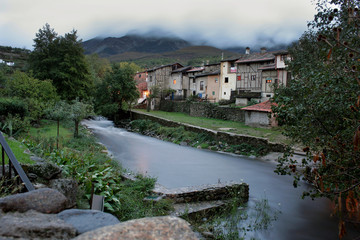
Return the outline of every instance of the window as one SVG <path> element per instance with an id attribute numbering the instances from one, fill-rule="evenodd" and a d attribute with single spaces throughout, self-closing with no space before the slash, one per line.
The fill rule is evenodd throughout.
<path id="1" fill-rule="evenodd" d="M 204 81 L 200 81 L 200 91 L 203 91 L 204 89 Z"/>
<path id="2" fill-rule="evenodd" d="M 273 81 L 270 79 L 266 79 L 266 83 L 271 83 Z"/>
<path id="3" fill-rule="evenodd" d="M 150 76 L 150 82 L 152 82 L 152 76 Z"/>
<path id="4" fill-rule="evenodd" d="M 240 75 L 238 76 L 237 77 L 237 81 L 241 81 L 241 75 Z"/>
<path id="5" fill-rule="evenodd" d="M 215 78 L 215 83 L 219 82 L 218 81 L 218 78 Z"/>
<path id="6" fill-rule="evenodd" d="M 225 77 L 225 83 L 228 83 L 228 77 Z"/>
<path id="7" fill-rule="evenodd" d="M 252 81 L 256 80 L 256 75 L 251 75 L 251 79 Z"/>
<path id="8" fill-rule="evenodd" d="M 197 80 L 193 79 L 193 83 L 196 83 L 196 81 Z"/>
<path id="9" fill-rule="evenodd" d="M 226 95 L 226 92 L 224 92 L 224 95 Z"/>
<path id="10" fill-rule="evenodd" d="M 141 74 L 139 74 L 139 78 L 141 78 Z"/>
<path id="11" fill-rule="evenodd" d="M 173 83 L 174 84 L 176 84 L 176 80 L 174 78 Z"/>
<path id="12" fill-rule="evenodd" d="M 212 95 L 215 95 L 215 91 L 212 91 Z"/>

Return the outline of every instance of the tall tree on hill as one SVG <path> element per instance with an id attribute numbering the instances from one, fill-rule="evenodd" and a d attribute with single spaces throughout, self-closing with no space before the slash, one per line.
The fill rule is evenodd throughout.
<path id="1" fill-rule="evenodd" d="M 136 100 L 139 96 L 134 79 L 135 70 L 133 64 L 113 64 L 111 71 L 108 72 L 103 82 L 97 87 L 96 102 L 96 108 L 98 113 L 104 116 L 112 118 L 118 113 L 120 109 L 127 110 L 131 107 L 132 102 Z"/>
<path id="2" fill-rule="evenodd" d="M 77 32 L 74 30 L 61 37 L 47 24 L 36 34 L 34 49 L 29 58 L 29 66 L 35 76 L 36 77 L 42 80 L 51 79 L 58 92 L 62 99 L 71 100 L 78 97 L 81 99 L 87 99 L 92 93 L 92 83 L 87 63 L 86 62 L 81 43 L 77 36 Z"/>
<path id="3" fill-rule="evenodd" d="M 360 222 L 360 98 L 360 77 L 359 73 L 360 65 L 360 22 L 359 1 L 339 0 L 317 0 L 317 12 L 314 21 L 309 23 L 309 29 L 289 51 L 292 57 L 289 67 L 294 77 L 287 87 L 281 87 L 276 90 L 274 100 L 279 106 L 273 109 L 280 124 L 284 126 L 285 134 L 298 143 L 304 146 L 307 156 L 300 164 L 292 159 L 290 154 L 286 154 L 278 166 L 277 172 L 281 174 L 294 174 L 295 178 L 294 185 L 304 176 L 313 183 L 314 188 L 303 195 L 313 197 L 327 197 L 335 202 L 340 221 L 339 226 L 339 238 L 343 237 L 345 233 L 345 222 Z"/>

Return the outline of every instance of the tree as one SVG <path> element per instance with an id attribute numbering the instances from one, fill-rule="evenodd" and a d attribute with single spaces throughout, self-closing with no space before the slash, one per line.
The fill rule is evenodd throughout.
<path id="1" fill-rule="evenodd" d="M 69 105 L 64 101 L 59 101 L 52 106 L 46 109 L 46 116 L 51 119 L 57 121 L 57 132 L 56 145 L 57 149 L 59 148 L 60 122 L 60 121 L 68 118 L 70 113 L 69 110 Z"/>
<path id="2" fill-rule="evenodd" d="M 41 80 L 51 79 L 58 92 L 62 99 L 67 100 L 72 100 L 78 97 L 81 99 L 87 99 L 92 95 L 93 83 L 91 80 L 87 63 L 84 55 L 81 40 L 78 40 L 76 29 L 62 36 L 58 36 L 56 32 L 51 28 L 49 24 L 46 24 L 36 35 L 33 53 L 32 51 L 29 57 L 29 65 L 35 76 Z"/>
<path id="3" fill-rule="evenodd" d="M 39 120 L 43 115 L 45 110 L 49 103 L 57 101 L 58 97 L 56 90 L 51 81 L 47 80 L 41 81 L 37 79 L 27 75 L 28 74 L 18 71 L 16 71 L 6 82 L 4 94 L 9 97 L 22 99 L 26 101 L 28 105 L 29 114 L 31 119 L 35 121 Z"/>
<path id="4" fill-rule="evenodd" d="M 70 110 L 69 118 L 74 121 L 74 136 L 76 139 L 79 135 L 79 125 L 80 121 L 84 119 L 84 118 L 94 114 L 92 105 L 84 102 L 82 102 L 77 99 L 76 99 L 74 100 L 73 100 L 71 105 L 69 106 Z"/>
<path id="5" fill-rule="evenodd" d="M 104 116 L 112 118 L 118 113 L 120 109 L 127 110 L 131 108 L 132 102 L 136 100 L 139 96 L 134 79 L 135 72 L 131 65 L 127 64 L 121 66 L 118 64 L 113 64 L 111 71 L 107 73 L 103 83 L 97 88 L 96 101 L 96 108 L 99 113 Z"/>
<path id="6" fill-rule="evenodd" d="M 360 217 L 360 123 L 360 82 L 359 78 L 360 60 L 360 27 L 359 1 L 333 0 L 329 1 L 317 0 L 317 13 L 313 21 L 309 23 L 309 30 L 303 34 L 298 43 L 294 44 L 289 50 L 293 60 L 289 63 L 289 69 L 294 77 L 289 83 L 287 87 L 279 87 L 275 92 L 274 100 L 278 106 L 273 109 L 280 124 L 283 125 L 285 134 L 295 142 L 301 144 L 307 154 L 301 163 L 292 160 L 290 152 L 284 155 L 277 168 L 278 174 L 294 174 L 294 186 L 297 186 L 299 179 L 303 176 L 313 183 L 314 188 L 303 194 L 303 196 L 318 197 L 327 197 L 336 203 L 339 217 L 339 238 L 343 237 L 345 233 L 345 221 L 359 221 Z"/>

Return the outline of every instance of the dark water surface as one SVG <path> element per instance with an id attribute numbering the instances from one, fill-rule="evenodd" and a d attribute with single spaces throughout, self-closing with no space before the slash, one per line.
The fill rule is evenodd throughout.
<path id="1" fill-rule="evenodd" d="M 258 233 L 257 239 L 281 239 L 286 240 L 337 239 L 338 231 L 336 218 L 331 218 L 330 203 L 324 199 L 313 200 L 309 199 L 302 200 L 300 197 L 303 190 L 307 187 L 305 183 L 295 189 L 292 185 L 292 178 L 288 176 L 279 176 L 274 173 L 275 163 L 264 161 L 259 159 L 240 156 L 235 156 L 182 146 L 129 132 L 123 129 L 113 127 L 113 122 L 105 120 L 87 120 L 82 122 L 92 130 L 100 142 L 105 145 L 114 157 L 122 166 L 135 172 L 139 172 L 157 178 L 158 182 L 168 188 L 173 188 L 206 184 L 212 184 L 229 181 L 243 181 L 249 184 L 250 190 L 249 206 L 253 206 L 256 201 L 266 198 L 272 209 L 281 211 L 271 229 Z"/>

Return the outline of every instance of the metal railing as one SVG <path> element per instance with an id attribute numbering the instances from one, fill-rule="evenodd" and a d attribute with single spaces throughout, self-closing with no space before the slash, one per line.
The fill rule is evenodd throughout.
<path id="1" fill-rule="evenodd" d="M 0 142 L 2 150 L 2 177 L 6 179 L 12 179 L 12 172 L 14 172 L 14 177 L 19 176 L 18 180 L 20 179 L 24 184 L 27 190 L 30 191 L 35 190 L 34 186 L 32 184 L 24 171 L 20 165 L 1 132 L 0 133 Z M 7 156 L 9 161 L 8 162 L 8 168 L 9 172 L 7 173 L 6 174 L 5 161 L 5 152 Z"/>

